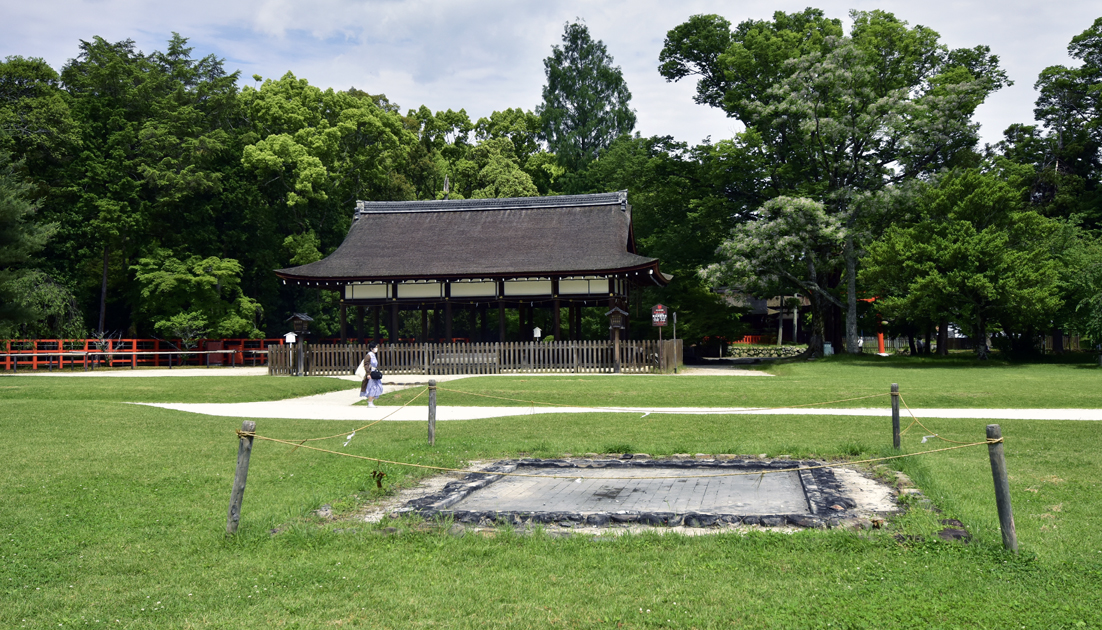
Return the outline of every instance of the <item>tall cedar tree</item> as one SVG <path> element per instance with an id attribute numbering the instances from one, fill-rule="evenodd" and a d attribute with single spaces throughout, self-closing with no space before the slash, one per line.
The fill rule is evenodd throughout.
<path id="1" fill-rule="evenodd" d="M 544 60 L 547 83 L 543 89 L 543 103 L 536 108 L 542 123 L 543 132 L 552 153 L 556 154 L 561 164 L 576 172 L 596 158 L 600 150 L 608 146 L 618 136 L 631 133 L 636 123 L 636 114 L 629 106 L 631 96 L 619 67 L 612 65 L 613 59 L 601 40 L 594 41 L 583 23 L 566 23 L 562 47 L 553 45 L 552 54 Z"/>

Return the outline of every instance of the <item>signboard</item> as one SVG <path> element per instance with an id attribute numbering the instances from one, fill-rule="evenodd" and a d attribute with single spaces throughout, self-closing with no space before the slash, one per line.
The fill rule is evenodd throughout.
<path id="1" fill-rule="evenodd" d="M 668 315 L 666 307 L 660 303 L 652 307 L 652 326 L 663 327 L 667 325 Z"/>

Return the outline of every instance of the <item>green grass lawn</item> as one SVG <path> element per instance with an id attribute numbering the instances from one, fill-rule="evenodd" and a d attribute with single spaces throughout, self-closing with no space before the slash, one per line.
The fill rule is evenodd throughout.
<path id="1" fill-rule="evenodd" d="M 455 405 L 510 406 L 526 401 L 587 406 L 772 407 L 818 403 L 875 395 L 880 397 L 822 405 L 826 407 L 890 407 L 890 383 L 898 383 L 907 406 L 934 408 L 1102 408 L 1102 369 L 1095 363 L 1019 364 L 993 360 L 981 363 L 969 358 L 837 357 L 823 361 L 753 366 L 773 377 L 746 377 L 687 375 L 681 378 L 657 375 L 556 375 L 489 377 L 442 382 L 437 404 Z M 404 404 L 421 389 L 401 391 L 383 400 L 388 404 Z M 412 404 L 424 405 L 428 399 L 423 396 Z"/>
<path id="2" fill-rule="evenodd" d="M 422 472 L 256 442 L 238 536 L 223 536 L 240 420 L 121 404 L 125 401 L 257 401 L 347 388 L 347 382 L 316 378 L 80 379 L 0 376 L 0 584 L 0 627 L 240 628 L 244 627 L 645 628 L 902 628 L 925 627 L 1048 628 L 1102 627 L 1102 531 L 1096 526 L 1102 505 L 1102 468 L 1097 461 L 1102 425 L 1093 422 L 1003 421 L 1021 554 L 1011 556 L 1002 550 L 985 446 L 893 461 L 945 512 L 941 515 L 916 507 L 883 530 L 732 534 L 699 537 L 632 535 L 606 539 L 516 534 L 449 536 L 446 527 L 419 529 L 410 521 L 370 524 L 322 521 L 310 513 L 324 503 L 346 514 L 374 496 L 371 470 L 382 469 L 391 484 L 410 484 Z M 329 448 L 370 457 L 447 466 L 523 452 L 544 456 L 595 451 L 761 453 L 855 459 L 889 454 L 890 430 L 885 419 L 799 416 L 680 416 L 594 413 L 505 418 L 438 424 L 436 448 L 426 446 L 424 423 L 382 423 L 358 433 L 347 448 L 338 440 L 323 443 Z M 1061 365 L 969 367 L 893 359 L 886 364 L 834 361 L 779 366 L 776 378 L 661 377 L 468 379 L 452 383 L 576 402 L 607 396 L 599 404 L 689 405 L 684 399 L 714 400 L 716 388 L 751 389 L 744 404 L 813 399 L 837 391 L 876 393 L 899 381 L 904 391 L 938 400 L 967 400 L 963 392 L 984 390 L 994 406 L 1089 407 L 1101 371 Z M 330 435 L 356 426 L 347 422 L 258 420 L 258 434 L 284 438 Z M 954 440 L 982 441 L 983 420 L 930 420 L 927 425 Z M 975 536 L 969 545 L 936 541 L 939 518 L 959 518 Z M 906 435 L 904 451 L 925 450 L 918 434 Z M 397 524 L 398 535 L 385 535 L 379 528 Z"/>

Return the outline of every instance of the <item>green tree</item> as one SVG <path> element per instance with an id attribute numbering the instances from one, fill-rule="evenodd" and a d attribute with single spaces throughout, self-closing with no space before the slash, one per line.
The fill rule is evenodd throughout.
<path id="1" fill-rule="evenodd" d="M 141 190 L 143 179 L 137 153 L 140 147 L 139 132 L 156 98 L 157 73 L 143 54 L 136 50 L 132 39 L 112 44 L 98 37 L 91 42 L 81 40 L 79 55 L 65 66 L 61 74 L 64 85 L 73 98 L 72 110 L 81 130 L 82 150 L 68 169 L 65 186 L 71 194 L 68 212 L 57 207 L 62 232 L 59 245 L 67 249 L 64 258 L 71 260 L 102 258 L 99 276 L 99 313 L 97 329 L 102 335 L 106 326 L 109 278 L 112 251 L 123 260 L 136 253 L 138 235 L 146 233 L 148 216 L 142 212 Z M 125 285 L 125 270 L 116 266 L 120 273 L 115 285 Z"/>
<path id="2" fill-rule="evenodd" d="M 1074 67 L 1058 65 L 1045 68 L 1040 74 L 1035 85 L 1038 94 L 1034 113 L 1039 125 L 1014 124 L 1009 127 L 995 150 L 1009 160 L 1033 167 L 1021 180 L 1028 189 L 1029 203 L 1048 216 L 1077 217 L 1089 230 L 1102 227 L 1102 101 L 1102 18 L 1098 18 L 1089 29 L 1072 38 L 1068 48 L 1069 55 L 1079 63 Z"/>
<path id="3" fill-rule="evenodd" d="M 173 257 L 166 251 L 159 251 L 152 257 L 140 259 L 133 269 L 143 298 L 141 313 L 143 318 L 158 334 L 185 337 L 180 331 L 189 330 L 197 333 L 211 333 L 218 337 L 261 337 L 256 325 L 260 314 L 258 303 L 244 295 L 240 287 L 241 264 L 233 259 L 192 256 L 183 260 Z"/>
<path id="4" fill-rule="evenodd" d="M 285 233 L 305 233 L 313 229 L 325 247 L 335 247 L 347 232 L 351 219 L 348 209 L 358 199 L 399 199 L 412 197 L 410 184 L 399 173 L 414 139 L 397 113 L 380 108 L 372 97 L 318 88 L 288 73 L 278 80 L 267 80 L 258 88 L 245 87 L 241 97 L 255 140 L 243 148 L 242 162 L 256 177 L 270 212 L 285 224 Z"/>
<path id="5" fill-rule="evenodd" d="M 336 316 L 337 302 L 322 296 L 320 290 L 279 287 L 270 269 L 291 266 L 311 249 L 304 246 L 317 239 L 313 249 L 322 256 L 333 251 L 349 231 L 355 200 L 400 200 L 417 198 L 417 183 L 406 176 L 412 173 L 411 158 L 417 146 L 417 138 L 393 103 L 358 90 L 323 90 L 289 73 L 277 80 L 264 80 L 259 86 L 242 88 L 239 101 L 248 124 L 238 161 L 257 192 L 253 204 L 258 231 L 248 252 L 261 277 L 256 277 L 257 289 L 264 290 L 268 327 L 279 330 L 287 313 L 294 311 L 310 312 L 320 329 Z M 269 254 L 262 258 L 251 251 L 261 248 Z"/>
<path id="6" fill-rule="evenodd" d="M 631 133 L 636 123 L 635 112 L 629 106 L 631 96 L 619 66 L 612 66 L 613 59 L 601 40 L 594 41 L 583 23 L 566 23 L 561 46 L 553 46 L 551 55 L 544 60 L 547 83 L 543 89 L 543 100 L 536 110 L 541 119 L 543 133 L 551 150 L 563 165 L 572 170 L 578 170 L 597 157 L 598 152 L 609 145 L 618 136 Z"/>
<path id="7" fill-rule="evenodd" d="M 870 243 L 861 274 L 862 281 L 881 298 L 879 303 L 886 313 L 912 318 L 919 317 L 935 320 L 946 314 L 968 332 L 981 359 L 988 358 L 987 336 L 1001 327 L 1016 350 L 1029 350 L 1039 332 L 1047 329 L 1063 302 L 1059 282 L 1062 263 L 1051 244 L 1060 231 L 1060 224 L 1033 211 L 1023 209 L 1020 191 L 994 174 L 970 169 L 953 173 L 922 195 L 918 220 L 910 225 L 892 225 L 881 238 Z"/>
<path id="8" fill-rule="evenodd" d="M 938 34 L 920 25 L 912 28 L 885 11 L 851 12 L 854 24 L 849 37 L 842 36 L 839 21 L 826 19 L 821 11 L 810 9 L 798 14 L 775 13 L 773 22 L 743 22 L 727 36 L 721 33 L 728 23 L 715 17 L 699 18 L 669 32 L 661 70 L 669 81 L 700 74 L 698 101 L 720 106 L 758 136 L 769 157 L 766 186 L 778 194 L 816 199 L 845 226 L 845 241 L 837 254 L 844 267 L 847 351 L 857 352 L 857 264 L 861 242 L 882 228 L 886 218 L 876 211 L 890 205 L 877 198 L 895 185 L 929 175 L 942 168 L 973 159 L 977 137 L 971 114 L 990 92 L 1007 82 L 987 48 L 949 50 L 938 42 Z M 693 41 L 708 48 L 690 56 Z M 716 55 L 717 46 L 729 40 L 726 52 Z M 703 67 L 704 63 L 717 63 L 719 67 Z"/>
<path id="9" fill-rule="evenodd" d="M 1086 337 L 1097 350 L 1102 344 L 1102 239 L 1096 239 L 1088 245 L 1074 276 L 1075 287 L 1073 304 L 1074 314 L 1070 328 L 1078 331 Z M 1102 364 L 1102 354 L 1098 359 Z"/>
<path id="10" fill-rule="evenodd" d="M 679 314 L 678 335 L 692 344 L 706 336 L 739 337 L 746 332 L 746 326 L 739 321 L 742 311 L 728 303 L 724 296 L 710 290 L 697 273 L 697 269 L 717 261 L 716 249 L 730 230 L 744 220 L 746 213 L 761 201 L 756 183 L 760 174 L 760 149 L 744 137 L 692 147 L 667 137 L 620 136 L 571 182 L 583 192 L 603 192 L 620 189 L 629 190 L 635 242 L 641 254 L 660 258 L 663 271 L 675 277 L 664 289 L 647 288 L 633 293 L 632 318 L 644 317 L 650 305 L 660 302 Z M 647 327 L 632 327 L 632 334 L 658 335 L 656 331 Z"/>
<path id="11" fill-rule="evenodd" d="M 51 185 L 56 185 L 57 170 L 66 161 L 71 159 L 80 142 L 77 126 L 71 115 L 69 94 L 62 88 L 59 74 L 42 59 L 11 56 L 0 62 L 0 150 L 10 151 L 41 188 L 47 189 Z M 35 191 L 36 197 L 46 194 L 47 190 Z"/>
<path id="12" fill-rule="evenodd" d="M 217 218 L 224 206 L 239 201 L 226 188 L 233 147 L 231 129 L 240 124 L 236 114 L 236 74 L 227 74 L 217 58 L 192 59 L 187 40 L 174 33 L 166 51 L 145 55 L 129 40 L 110 44 L 101 38 L 81 42 L 80 54 L 66 65 L 60 75 L 71 100 L 71 109 L 80 131 L 80 151 L 66 168 L 60 194 L 46 209 L 46 214 L 59 223 L 62 231 L 51 254 L 70 263 L 69 269 L 57 269 L 62 277 L 75 278 L 90 294 L 98 284 L 98 300 L 86 294 L 85 304 L 99 302 L 98 330 L 102 333 L 110 322 L 125 328 L 141 299 L 131 276 L 131 261 L 162 247 L 190 254 L 192 249 L 210 249 L 220 254 L 225 242 Z M 98 274 L 88 261 L 99 259 Z"/>
<path id="13" fill-rule="evenodd" d="M 28 315 L 19 321 L 9 320 L 0 323 L 0 338 L 21 338 L 25 339 L 46 338 L 84 338 L 87 332 L 79 306 L 72 292 L 49 275 L 37 269 L 32 269 L 24 272 L 4 285 L 0 290 L 8 294 L 4 299 L 10 299 L 17 309 Z"/>
<path id="14" fill-rule="evenodd" d="M 800 293 L 808 297 L 811 304 L 813 330 L 809 342 L 809 351 L 821 354 L 824 337 L 825 308 L 829 304 L 841 305 L 840 301 L 825 282 L 838 263 L 835 253 L 846 239 L 846 230 L 838 218 L 826 211 L 824 204 L 807 198 L 782 197 L 767 200 L 757 211 L 757 219 L 737 226 L 729 239 L 722 243 L 717 253 L 720 261 L 704 268 L 700 274 L 713 286 L 723 285 L 738 287 L 757 295 L 771 295 Z"/>
<path id="15" fill-rule="evenodd" d="M 27 304 L 21 292 L 27 288 L 20 283 L 30 272 L 28 266 L 34 254 L 41 250 L 57 227 L 52 225 L 43 225 L 35 221 L 36 206 L 27 199 L 31 186 L 15 173 L 17 165 L 13 164 L 8 153 L 0 149 L 0 332 L 10 332 L 15 326 L 35 320 L 41 315 L 31 306 Z"/>

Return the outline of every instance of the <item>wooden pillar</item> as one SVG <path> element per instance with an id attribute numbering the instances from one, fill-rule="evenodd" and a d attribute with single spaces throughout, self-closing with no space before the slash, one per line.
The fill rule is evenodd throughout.
<path id="1" fill-rule="evenodd" d="M 630 338 L 630 318 L 629 314 L 625 314 L 623 317 L 624 326 L 620 336 L 623 341 L 628 341 Z M 630 304 L 625 295 L 624 305 L 623 303 L 624 309 L 627 313 L 630 313 Z"/>
<path id="2" fill-rule="evenodd" d="M 620 354 L 621 356 L 620 331 L 619 327 L 612 330 L 614 345 L 613 352 L 614 360 L 613 359 L 614 368 L 613 366 L 614 373 L 621 374 L 621 363 Z"/>
<path id="3" fill-rule="evenodd" d="M 503 344 L 506 340 L 506 327 L 505 306 L 504 301 L 498 301 L 498 308 L 499 319 L 498 332 L 498 341 Z"/>
<path id="4" fill-rule="evenodd" d="M 348 338 L 347 329 L 347 305 L 342 301 L 340 305 L 340 335 L 342 344 L 347 343 Z"/>
<path id="5" fill-rule="evenodd" d="M 574 339 L 578 341 L 582 341 L 582 321 L 583 307 L 580 305 L 576 305 L 574 311 L 574 321 L 573 326 L 575 330 L 574 335 Z"/>
<path id="6" fill-rule="evenodd" d="M 1015 523 L 1013 517 L 1007 470 L 1000 425 L 993 424 L 986 426 L 986 433 L 989 450 L 989 455 L 995 488 L 997 508 L 1004 547 L 1017 555 L 1018 545 Z"/>
<path id="7" fill-rule="evenodd" d="M 479 304 L 480 326 L 479 342 L 484 343 L 488 341 L 488 304 L 484 303 Z"/>
<path id="8" fill-rule="evenodd" d="M 535 310 L 534 305 L 530 305 L 526 308 L 527 320 L 524 332 L 525 341 L 532 341 L 532 334 L 535 327 Z"/>
<path id="9" fill-rule="evenodd" d="M 356 330 L 359 343 L 364 343 L 366 335 L 365 322 L 365 307 L 361 305 L 362 306 L 357 306 L 357 325 Z"/>
<path id="10" fill-rule="evenodd" d="M 390 332 L 388 341 L 392 344 L 397 343 L 399 338 L 399 305 L 396 303 L 392 303 L 391 308 L 391 315 Z"/>
<path id="11" fill-rule="evenodd" d="M 421 330 L 419 342 L 422 343 L 426 343 L 428 336 L 428 329 L 427 325 L 428 317 L 428 309 L 427 305 L 423 304 L 421 306 Z"/>
<path id="12" fill-rule="evenodd" d="M 436 380 L 430 378 L 428 388 L 429 393 L 428 404 L 428 442 L 429 446 L 433 446 L 435 442 L 436 418 L 437 405 L 436 396 Z"/>
<path id="13" fill-rule="evenodd" d="M 555 341 L 557 342 L 562 340 L 561 335 L 561 320 L 560 322 L 561 314 L 560 312 L 561 308 L 561 301 L 557 298 L 553 300 L 553 333 Z"/>
<path id="14" fill-rule="evenodd" d="M 526 305 L 522 302 L 518 302 L 518 336 L 520 341 L 522 342 L 527 340 L 525 329 L 527 324 L 526 313 Z M 530 331 L 526 334 L 530 335 Z"/>
<path id="15" fill-rule="evenodd" d="M 899 387 L 897 383 L 892 383 L 890 387 L 892 419 L 893 443 L 893 448 L 897 450 L 901 449 L 900 421 L 899 408 Z"/>
<path id="16" fill-rule="evenodd" d="M 444 304 L 444 331 L 445 343 L 451 343 L 453 336 L 453 312 L 452 303 L 449 301 Z"/>
<path id="17" fill-rule="evenodd" d="M 231 491 L 231 497 L 229 506 L 226 530 L 227 534 L 235 534 L 238 528 L 241 506 L 248 475 L 249 462 L 255 434 L 256 421 L 247 420 L 242 423 L 242 428 L 239 434 L 239 447 L 234 481 Z"/>
<path id="18" fill-rule="evenodd" d="M 373 334 L 373 341 L 378 342 L 381 340 L 381 306 L 376 305 L 373 309 L 373 325 L 374 329 Z"/>

